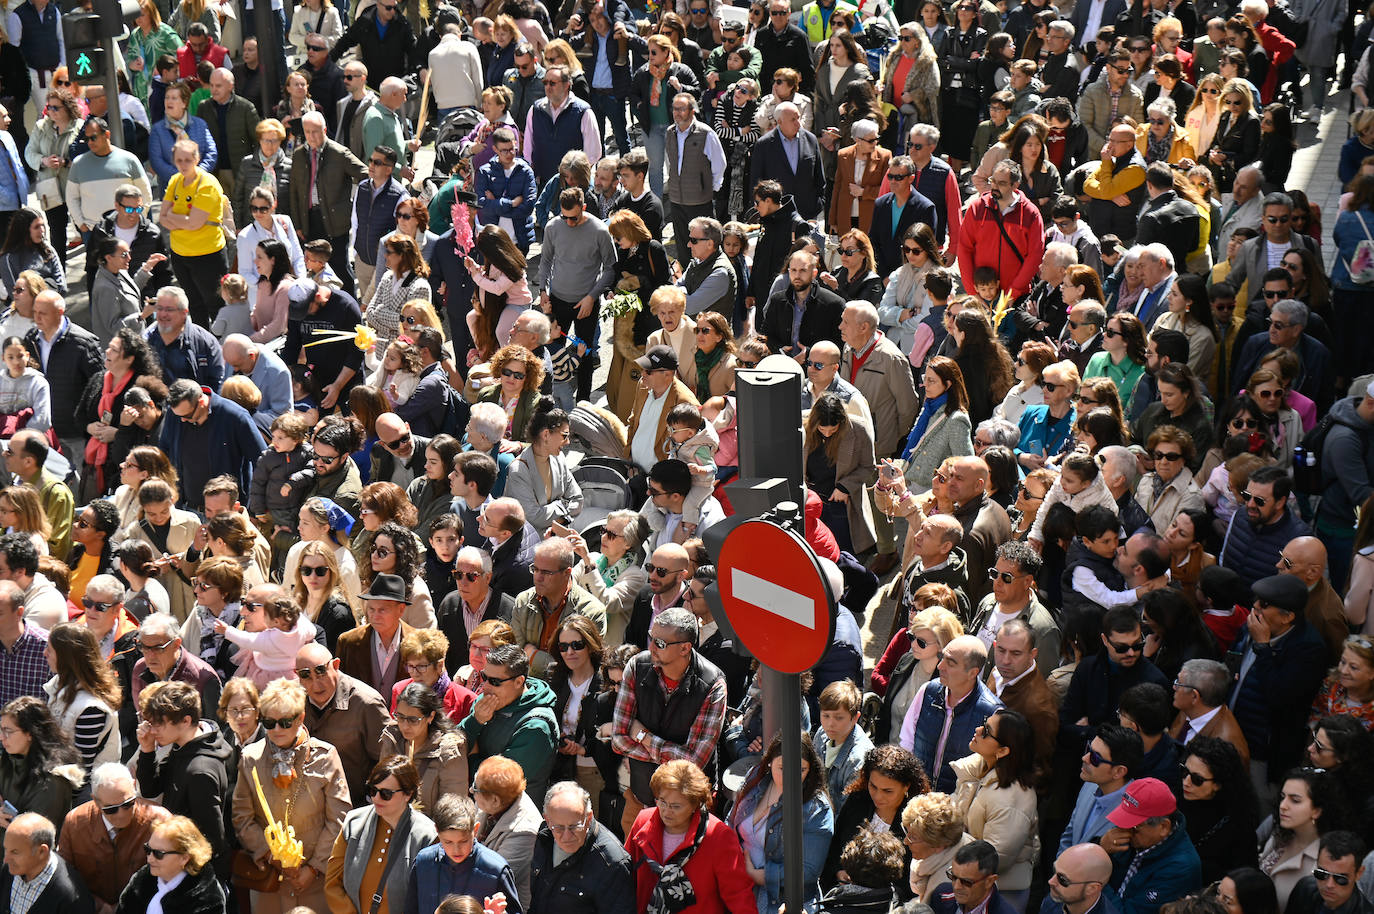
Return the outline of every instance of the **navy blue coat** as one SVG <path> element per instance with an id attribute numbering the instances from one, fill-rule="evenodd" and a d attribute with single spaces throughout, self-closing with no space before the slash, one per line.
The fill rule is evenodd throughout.
<path id="1" fill-rule="evenodd" d="M 434 910 L 442 900 L 450 895 L 469 895 L 482 899 L 500 892 L 505 894 L 508 911 L 519 914 L 524 910 L 516 887 L 512 870 L 505 858 L 475 840 L 470 854 L 462 863 L 453 864 L 439 844 L 431 845 L 416 856 L 410 873 L 404 914 L 418 914 Z"/>
<path id="2" fill-rule="evenodd" d="M 534 239 L 534 210 L 538 191 L 534 171 L 528 162 L 517 158 L 509 178 L 497 158 L 493 156 L 478 169 L 475 180 L 475 190 L 479 203 L 479 221 L 482 225 L 498 224 L 501 218 L 510 218 L 515 230 L 513 241 L 521 252 L 527 252 Z M 522 198 L 520 204 L 512 206 L 511 201 L 518 197 Z"/>
<path id="3" fill-rule="evenodd" d="M 1295 537 L 1311 535 L 1311 530 L 1295 513 L 1290 505 L 1280 520 L 1274 524 L 1257 529 L 1250 523 L 1244 510 L 1237 511 L 1229 524 L 1218 558 L 1219 564 L 1236 572 L 1247 586 L 1275 573 L 1275 565 L 1284 546 Z"/>
<path id="4" fill-rule="evenodd" d="M 251 415 L 239 405 L 210 392 L 210 413 L 203 425 L 196 427 L 169 416 L 163 424 L 159 445 L 184 480 L 191 481 L 199 477 L 200 484 L 218 475 L 228 474 L 238 482 L 240 492 L 249 492 L 255 464 L 264 447 L 264 441 Z M 188 472 L 182 461 L 181 449 L 184 436 L 198 433 L 219 444 L 207 448 L 210 464 L 204 472 Z M 183 498 L 188 505 L 200 506 L 203 496 L 198 485 L 190 484 L 183 489 Z"/>
<path id="5" fill-rule="evenodd" d="M 943 882 L 935 888 L 934 892 L 930 897 L 929 906 L 934 914 L 963 914 L 953 895 L 953 888 L 950 882 Z M 1016 914 L 1016 909 L 1003 899 L 995 885 L 985 907 L 985 914 Z"/>
<path id="6" fill-rule="evenodd" d="M 378 265 L 368 261 L 367 257 L 376 257 L 382 239 L 396 228 L 397 222 L 395 212 L 397 206 L 406 193 L 401 184 L 394 178 L 390 178 L 385 186 L 374 194 L 372 179 L 368 178 L 359 183 L 354 205 L 357 229 L 353 248 L 361 260 L 371 266 Z"/>
<path id="7" fill-rule="evenodd" d="M 875 271 L 884 280 L 903 264 L 901 241 L 910 227 L 918 223 L 929 225 L 934 230 L 939 220 L 934 202 L 913 188 L 907 204 L 903 209 L 894 232 L 892 224 L 892 209 L 895 204 L 895 196 L 891 192 L 881 195 L 875 202 L 870 234 L 876 261 Z"/>
<path id="8" fill-rule="evenodd" d="M 1094 733 L 1099 724 L 1114 719 L 1120 695 L 1129 687 L 1142 683 L 1155 683 L 1169 688 L 1170 682 L 1153 663 L 1143 657 L 1132 667 L 1123 667 L 1110 662 L 1105 646 L 1098 654 L 1083 658 L 1074 672 L 1059 711 L 1061 743 L 1077 748 Z M 1089 727 L 1079 727 L 1076 722 L 1084 716 L 1089 720 Z"/>
<path id="9" fill-rule="evenodd" d="M 1200 859 L 1188 835 L 1182 814 L 1174 813 L 1171 834 L 1164 841 L 1145 852 L 1130 880 L 1122 886 L 1137 851 L 1129 850 L 1113 855 L 1113 870 L 1112 886 L 1117 892 L 1124 914 L 1156 914 L 1162 906 L 1183 897 L 1202 887 Z"/>
<path id="10" fill-rule="evenodd" d="M 806 219 L 815 219 L 828 204 L 827 186 L 821 162 L 819 143 L 815 135 L 805 129 L 799 130 L 798 139 L 800 145 L 797 168 L 793 173 L 783 146 L 781 135 L 776 127 L 763 135 L 754 146 L 750 168 L 750 186 L 766 179 L 776 180 L 782 185 L 783 193 L 792 197 L 798 211 Z"/>
<path id="11" fill-rule="evenodd" d="M 1234 650 L 1244 664 L 1247 653 L 1253 653 L 1254 660 L 1244 678 L 1233 687 L 1230 704 L 1248 744 L 1252 758 L 1268 762 L 1270 781 L 1278 783 L 1291 767 L 1300 764 L 1307 736 L 1306 721 L 1314 697 L 1324 678 L 1327 666 L 1328 648 L 1320 633 L 1299 612 L 1293 629 L 1278 641 L 1262 645 L 1252 643 L 1247 628 Z"/>

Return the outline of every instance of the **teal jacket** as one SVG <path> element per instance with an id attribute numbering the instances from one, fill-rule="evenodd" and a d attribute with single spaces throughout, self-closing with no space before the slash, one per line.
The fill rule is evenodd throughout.
<path id="1" fill-rule="evenodd" d="M 541 803 L 553 765 L 556 747 L 560 734 L 560 726 L 554 711 L 555 697 L 553 689 L 543 680 L 527 678 L 524 692 L 514 702 L 496 712 L 488 723 L 483 725 L 471 713 L 459 724 L 472 748 L 469 766 L 474 772 L 487 757 L 501 755 L 518 762 L 524 771 L 527 782 L 527 792 L 536 803 Z"/>

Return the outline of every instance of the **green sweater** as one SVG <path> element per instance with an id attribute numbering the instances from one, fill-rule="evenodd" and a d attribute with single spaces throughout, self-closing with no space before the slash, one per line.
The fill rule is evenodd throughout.
<path id="1" fill-rule="evenodd" d="M 470 748 L 470 769 L 475 771 L 486 758 L 498 755 L 517 761 L 525 772 L 528 795 L 540 802 L 547 787 L 560 734 L 560 725 L 554 712 L 555 696 L 552 688 L 541 679 L 527 678 L 523 693 L 511 704 L 495 712 L 491 720 L 483 726 L 471 713 L 461 721 L 460 726 L 467 738 Z"/>

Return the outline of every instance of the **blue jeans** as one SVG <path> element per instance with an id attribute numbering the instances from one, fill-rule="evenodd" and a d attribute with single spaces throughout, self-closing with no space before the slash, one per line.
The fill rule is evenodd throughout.
<path id="1" fill-rule="evenodd" d="M 591 104 L 597 119 L 599 131 L 604 140 L 607 117 L 610 119 L 615 142 L 620 155 L 624 155 L 630 149 L 627 128 L 625 99 L 608 91 L 593 90 Z"/>
<path id="2" fill-rule="evenodd" d="M 663 192 L 666 152 L 666 137 L 668 125 L 645 127 L 645 145 L 650 164 L 648 179 L 650 188 L 655 195 L 662 200 Z"/>

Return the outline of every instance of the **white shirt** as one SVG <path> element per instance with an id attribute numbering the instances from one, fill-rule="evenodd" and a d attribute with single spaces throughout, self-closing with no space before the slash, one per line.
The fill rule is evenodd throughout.
<path id="1" fill-rule="evenodd" d="M 719 191 L 722 185 L 726 164 L 723 147 L 719 138 L 714 131 L 708 129 L 705 133 L 705 142 L 703 151 L 711 165 L 713 190 Z M 684 148 L 686 138 L 690 135 L 691 129 L 683 130 L 678 128 L 674 124 L 674 134 L 676 138 L 678 170 L 679 176 L 684 162 Z"/>
<path id="2" fill-rule="evenodd" d="M 1022 611 L 1018 610 L 1008 613 L 995 608 L 986 622 L 976 635 L 990 650 L 995 640 L 997 632 L 1004 623 L 1018 616 Z"/>
<path id="3" fill-rule="evenodd" d="M 428 64 L 433 76 L 431 80 L 437 106 L 441 109 L 478 106 L 483 85 L 483 75 L 480 56 L 475 44 L 464 40 L 459 35 L 445 35 L 428 56 Z"/>
<path id="4" fill-rule="evenodd" d="M 1006 689 L 1017 683 L 1036 670 L 1036 666 L 1033 662 L 1025 671 L 1009 681 L 1004 681 L 999 671 L 994 668 L 992 678 L 995 693 L 1000 699 Z"/>
<path id="5" fill-rule="evenodd" d="M 1185 745 L 1201 733 L 1201 732 L 1221 710 L 1220 705 L 1210 711 L 1196 718 L 1189 720 L 1188 726 L 1183 735 L 1183 744 Z"/>
<path id="6" fill-rule="evenodd" d="M 658 398 L 650 391 L 642 407 L 636 433 L 631 444 L 631 456 L 634 463 L 646 472 L 661 458 L 655 452 L 655 443 L 667 396 L 671 388 Z"/>
<path id="7" fill-rule="evenodd" d="M 389 645 L 382 643 L 379 635 L 374 629 L 374 656 L 379 670 L 386 670 L 399 651 L 401 640 L 401 630 L 398 626 Z M 404 678 L 404 670 L 397 669 L 397 680 Z"/>

